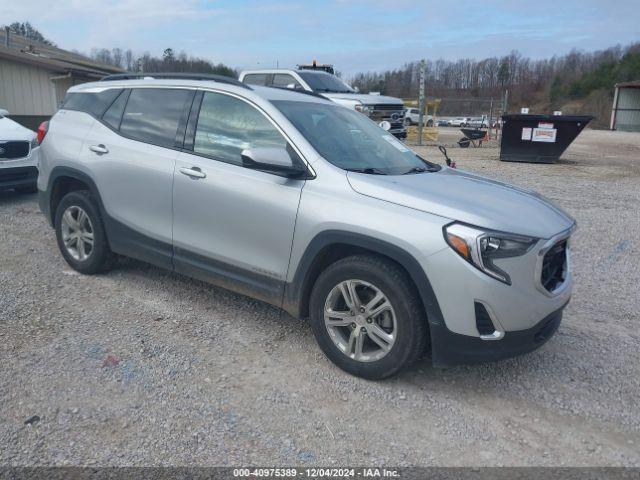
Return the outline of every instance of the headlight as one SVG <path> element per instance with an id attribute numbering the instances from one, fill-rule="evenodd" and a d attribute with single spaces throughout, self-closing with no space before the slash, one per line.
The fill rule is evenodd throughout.
<path id="1" fill-rule="evenodd" d="M 369 116 L 372 110 L 372 107 L 366 105 L 360 104 L 356 104 L 355 107 L 356 110 L 368 116 Z"/>
<path id="2" fill-rule="evenodd" d="M 30 147 L 32 150 L 37 147 L 39 146 L 39 144 L 37 140 L 37 137 L 34 137 L 30 142 Z"/>
<path id="3" fill-rule="evenodd" d="M 509 285 L 511 281 L 509 275 L 494 264 L 494 259 L 522 256 L 531 249 L 538 239 L 525 236 L 487 230 L 458 223 L 452 223 L 443 228 L 445 240 L 454 251 L 467 261 L 483 272 L 500 281 Z"/>

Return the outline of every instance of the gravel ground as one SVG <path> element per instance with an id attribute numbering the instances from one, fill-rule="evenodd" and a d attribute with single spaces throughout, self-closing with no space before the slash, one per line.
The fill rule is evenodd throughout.
<path id="1" fill-rule="evenodd" d="M 640 466 L 640 353 L 639 346 L 640 276 L 640 135 L 585 130 L 558 165 L 509 164 L 497 161 L 497 148 L 449 150 L 459 167 L 540 191 L 576 216 L 580 227 L 574 238 L 575 293 L 558 334 L 540 350 L 520 358 L 481 366 L 434 369 L 426 360 L 394 379 L 376 383 L 351 377 L 334 367 L 318 350 L 308 325 L 262 303 L 131 260 L 124 260 L 109 274 L 87 277 L 71 271 L 58 253 L 53 234 L 38 210 L 35 195 L 0 194 L 0 465 L 372 465 L 529 465 Z M 419 147 L 423 154 L 440 161 L 436 148 Z"/>

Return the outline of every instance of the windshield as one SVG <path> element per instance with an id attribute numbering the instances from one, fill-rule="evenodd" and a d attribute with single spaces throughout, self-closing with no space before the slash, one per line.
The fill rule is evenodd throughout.
<path id="1" fill-rule="evenodd" d="M 353 89 L 340 79 L 334 75 L 323 72 L 319 72 L 297 71 L 298 75 L 316 92 L 345 93 L 356 93 Z"/>
<path id="2" fill-rule="evenodd" d="M 273 101 L 273 103 L 327 161 L 345 170 L 371 174 L 394 175 L 417 173 L 440 170 L 439 166 L 426 161 L 416 155 L 400 141 L 381 128 L 367 117 L 356 111 L 337 105 L 295 101 Z"/>

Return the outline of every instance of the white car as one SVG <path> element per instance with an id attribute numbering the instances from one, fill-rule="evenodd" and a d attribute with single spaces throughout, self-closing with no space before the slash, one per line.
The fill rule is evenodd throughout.
<path id="1" fill-rule="evenodd" d="M 489 126 L 489 122 L 486 116 L 482 116 L 484 117 L 475 117 L 471 118 L 468 124 L 469 127 L 480 128 L 488 128 Z"/>
<path id="2" fill-rule="evenodd" d="M 405 114 L 405 123 L 407 126 L 414 125 L 419 125 L 419 108 L 407 108 Z M 429 127 L 433 127 L 434 125 L 433 117 L 431 115 L 427 115 L 423 117 L 424 126 Z"/>
<path id="3" fill-rule="evenodd" d="M 8 112 L 0 108 L 0 191 L 14 189 L 20 192 L 35 192 L 38 173 L 38 143 L 36 133 L 7 118 Z"/>
<path id="4" fill-rule="evenodd" d="M 469 125 L 470 119 L 469 117 L 458 117 L 456 118 L 455 118 L 450 121 L 450 125 L 456 127 L 466 127 Z"/>

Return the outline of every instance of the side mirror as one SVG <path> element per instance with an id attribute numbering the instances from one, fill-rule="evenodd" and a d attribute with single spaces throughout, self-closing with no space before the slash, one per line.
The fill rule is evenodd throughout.
<path id="1" fill-rule="evenodd" d="M 241 155 L 243 167 L 267 172 L 282 176 L 293 178 L 299 178 L 307 174 L 306 169 L 300 165 L 295 164 L 287 149 L 274 147 L 259 147 L 255 148 L 242 150 Z"/>
<path id="2" fill-rule="evenodd" d="M 0 109 L 0 117 L 3 117 L 9 115 L 9 111 L 5 109 Z"/>

